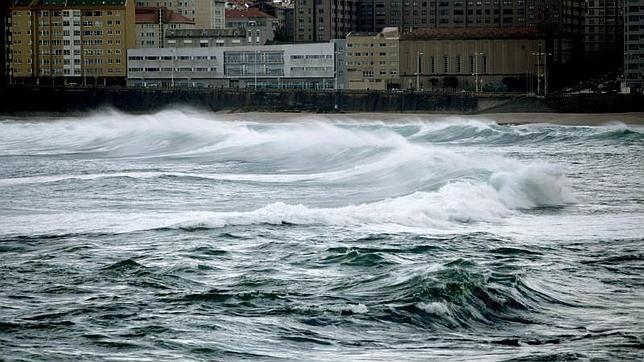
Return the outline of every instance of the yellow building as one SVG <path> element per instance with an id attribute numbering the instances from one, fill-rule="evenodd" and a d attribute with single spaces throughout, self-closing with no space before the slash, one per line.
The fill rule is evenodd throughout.
<path id="1" fill-rule="evenodd" d="M 386 28 L 380 33 L 348 33 L 346 40 L 347 48 L 346 52 L 347 56 L 347 73 L 348 89 L 372 89 L 376 90 L 395 89 L 400 88 L 399 79 L 399 32 L 397 28 Z"/>
<path id="2" fill-rule="evenodd" d="M 10 82 L 17 83 L 58 84 L 119 84 L 123 83 L 127 74 L 127 49 L 135 47 L 136 36 L 135 29 L 135 0 L 16 0 L 9 10 L 9 32 Z"/>

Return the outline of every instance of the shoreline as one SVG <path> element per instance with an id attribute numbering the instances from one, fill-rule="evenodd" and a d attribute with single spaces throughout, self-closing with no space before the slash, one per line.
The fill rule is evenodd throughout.
<path id="1" fill-rule="evenodd" d="M 372 113 L 366 112 L 344 113 L 310 113 L 304 112 L 300 113 L 282 112 L 211 112 L 214 114 L 230 121 L 237 121 L 242 114 L 245 121 L 251 121 L 262 122 L 265 115 L 281 116 L 284 123 L 305 118 L 314 118 L 318 117 L 340 121 L 379 121 L 383 122 L 396 121 L 404 121 L 447 122 L 461 120 L 471 120 L 487 122 L 494 122 L 500 125 L 528 125 L 549 124 L 567 126 L 604 126 L 616 124 L 620 124 L 637 126 L 644 125 L 644 112 L 606 113 L 495 113 L 474 115 L 449 113 L 390 113 L 376 112 Z"/>
<path id="2" fill-rule="evenodd" d="M 273 118 L 280 118 L 280 122 L 289 122 L 307 120 L 354 122 L 372 121 L 377 122 L 444 122 L 470 120 L 486 122 L 493 122 L 500 125 L 528 125 L 549 124 L 567 126 L 606 126 L 620 124 L 635 126 L 644 126 L 644 112 L 606 113 L 502 113 L 479 114 L 433 113 L 416 112 L 412 113 L 372 112 L 321 113 L 309 112 L 276 112 L 212 111 L 180 106 L 167 108 L 154 112 L 127 113 L 113 108 L 104 108 L 86 112 L 20 112 L 16 114 L 6 114 L 0 113 L 0 121 L 13 120 L 20 120 L 43 121 L 57 119 L 88 117 L 98 114 L 107 114 L 111 113 L 135 116 L 148 115 L 171 111 L 176 111 L 206 115 L 218 120 L 235 122 L 240 121 L 263 122 L 268 114 Z"/>

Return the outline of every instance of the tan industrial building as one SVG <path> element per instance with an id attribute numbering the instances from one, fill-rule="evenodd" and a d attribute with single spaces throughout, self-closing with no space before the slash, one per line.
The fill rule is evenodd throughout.
<path id="1" fill-rule="evenodd" d="M 66 83 L 95 83 L 102 84 L 123 83 L 127 73 L 126 57 L 127 49 L 135 47 L 135 8 L 133 0 L 19 0 L 10 8 L 9 19 L 10 36 L 8 40 L 10 72 L 10 82 L 15 83 L 57 84 Z"/>
<path id="2" fill-rule="evenodd" d="M 423 90 L 441 88 L 476 90 L 484 90 L 493 84 L 502 82 L 504 78 L 513 78 L 519 81 L 534 78 L 536 83 L 543 82 L 534 87 L 536 92 L 537 86 L 542 89 L 545 85 L 545 59 L 547 53 L 545 35 L 540 29 L 519 27 L 520 28 L 483 28 L 449 29 L 442 28 L 420 29 L 401 37 L 400 58 L 401 83 L 404 88 Z"/>
<path id="3" fill-rule="evenodd" d="M 549 52 L 546 48 L 545 34 L 537 28 L 431 28 L 419 29 L 411 33 L 399 34 L 390 27 L 378 34 L 350 34 L 347 38 L 347 68 L 349 89 L 402 89 L 425 90 L 459 90 L 482 91 L 505 83 L 531 89 L 536 93 L 543 93 L 546 86 L 546 56 Z"/>
<path id="4" fill-rule="evenodd" d="M 385 28 L 381 33 L 349 33 L 346 39 L 347 73 L 347 85 L 348 89 L 364 89 L 383 90 L 387 89 L 400 88 L 399 73 L 399 39 L 400 37 L 398 28 Z"/>

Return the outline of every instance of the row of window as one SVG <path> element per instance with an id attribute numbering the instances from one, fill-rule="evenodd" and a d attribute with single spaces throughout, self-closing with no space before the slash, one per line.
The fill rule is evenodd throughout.
<path id="1" fill-rule="evenodd" d="M 218 68 L 212 67 L 176 67 L 173 72 L 216 72 Z M 174 68 L 161 67 L 163 68 L 153 67 L 144 68 L 142 67 L 132 67 L 127 69 L 130 72 L 172 72 Z"/>
<path id="2" fill-rule="evenodd" d="M 291 72 L 329 72 L 333 71 L 334 67 L 292 67 L 290 68 Z"/>
<path id="3" fill-rule="evenodd" d="M 131 60 L 188 60 L 215 60 L 218 58 L 214 56 L 129 56 L 128 59 Z"/>
<path id="4" fill-rule="evenodd" d="M 333 56 L 331 55 L 318 55 L 312 54 L 314 55 L 291 55 L 290 59 L 332 59 Z"/>

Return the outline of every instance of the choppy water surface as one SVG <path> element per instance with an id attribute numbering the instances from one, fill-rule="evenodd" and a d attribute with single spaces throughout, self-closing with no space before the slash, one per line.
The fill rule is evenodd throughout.
<path id="1" fill-rule="evenodd" d="M 452 117 L 434 123 L 406 115 L 389 122 L 334 116 L 302 116 L 283 123 L 278 115 L 267 115 L 259 122 L 174 109 L 151 115 L 133 116 L 110 112 L 65 119 L 5 119 L 0 122 L 0 352 L 3 359 L 80 359 L 215 360 L 262 359 L 310 360 L 545 359 L 641 359 L 644 351 L 644 135 L 635 126 L 567 127 L 550 125 L 510 126 Z"/>

